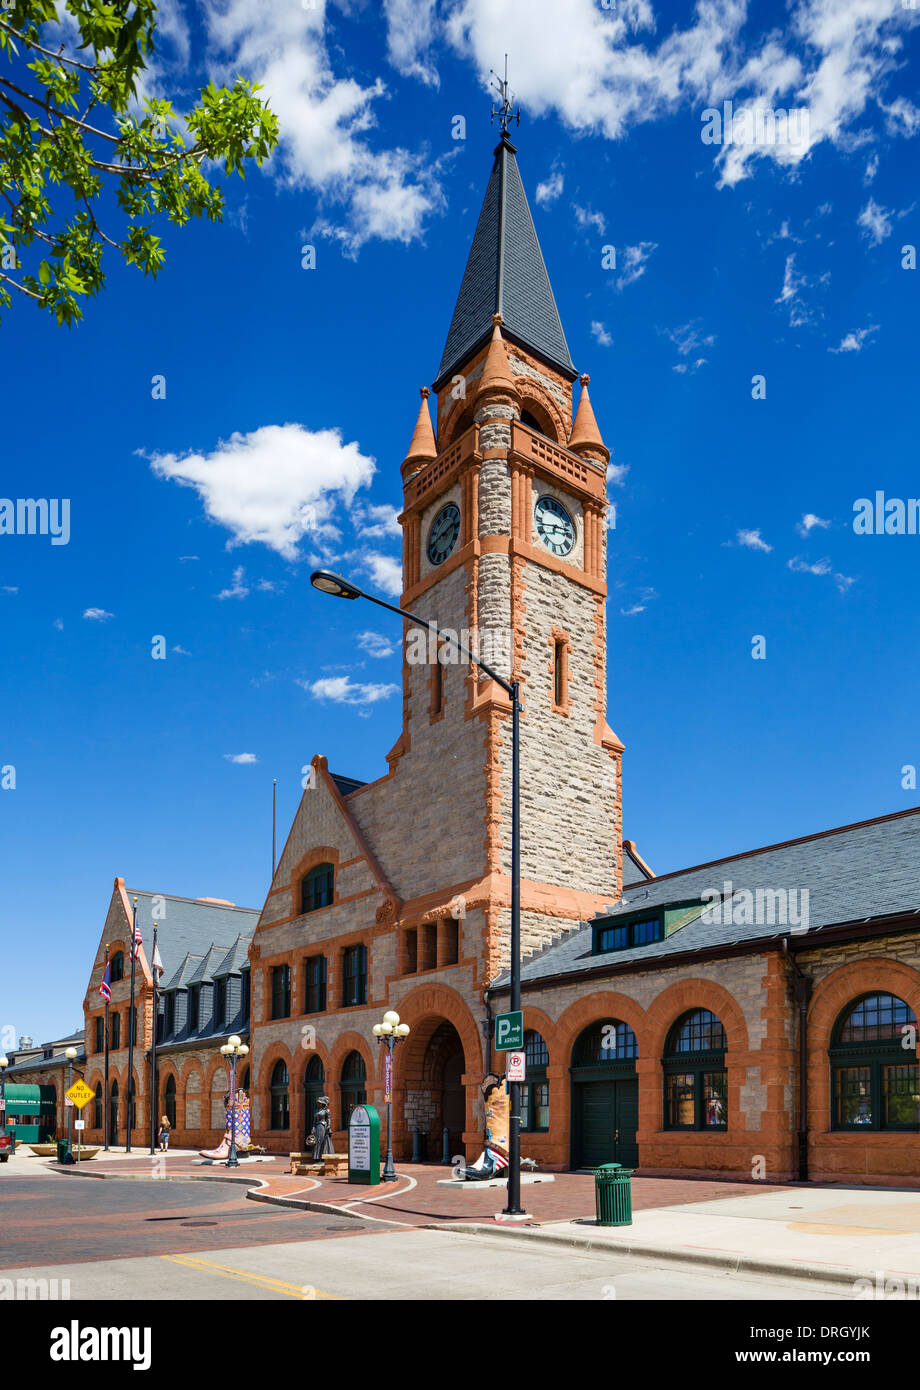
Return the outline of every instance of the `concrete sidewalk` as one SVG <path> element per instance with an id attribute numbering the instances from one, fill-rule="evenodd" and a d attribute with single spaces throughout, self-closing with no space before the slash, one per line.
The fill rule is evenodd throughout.
<path id="1" fill-rule="evenodd" d="M 514 1223 L 440 1223 L 440 1229 L 503 1235 L 504 1239 L 588 1249 L 607 1248 L 640 1257 L 702 1264 L 731 1272 L 784 1275 L 850 1286 L 855 1297 L 875 1298 L 920 1297 L 920 1192 L 826 1186 L 816 1189 L 806 1187 L 636 1211 L 630 1227 L 600 1227 L 592 1220 L 580 1219 L 521 1226 Z"/>

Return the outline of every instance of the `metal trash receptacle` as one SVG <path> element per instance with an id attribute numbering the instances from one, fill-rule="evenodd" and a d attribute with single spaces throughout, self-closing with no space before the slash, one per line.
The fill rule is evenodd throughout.
<path id="1" fill-rule="evenodd" d="M 594 1170 L 597 1224 L 601 1226 L 619 1226 L 630 1225 L 632 1220 L 631 1201 L 631 1179 L 634 1170 L 627 1169 L 616 1163 L 607 1163 Z"/>

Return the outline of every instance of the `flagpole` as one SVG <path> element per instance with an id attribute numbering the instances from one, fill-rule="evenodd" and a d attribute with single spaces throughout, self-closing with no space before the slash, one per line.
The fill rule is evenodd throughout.
<path id="1" fill-rule="evenodd" d="M 273 779 L 273 817 L 272 840 L 272 881 L 273 883 L 276 867 L 276 795 L 277 779 Z"/>
<path id="2" fill-rule="evenodd" d="M 107 998 L 105 1002 L 104 1029 L 104 1150 L 109 1150 L 109 1108 L 110 1104 L 109 1081 L 109 1001 Z M 107 943 L 103 978 L 105 982 L 105 973 L 108 967 L 109 947 Z"/>
<path id="3" fill-rule="evenodd" d="M 158 1019 L 158 980 L 159 976 L 157 966 L 157 929 L 154 925 L 153 936 L 153 947 L 151 959 L 151 967 L 153 979 L 152 1038 L 151 1051 L 150 1096 L 151 1132 L 151 1156 L 156 1154 L 156 1136 L 158 1099 L 156 1061 L 156 1054 Z"/>
<path id="4" fill-rule="evenodd" d="M 137 943 L 137 896 L 133 900 L 133 920 L 132 927 L 130 995 L 128 1017 L 128 1074 L 126 1104 L 126 1152 L 131 1153 L 132 1115 L 132 1092 L 134 1096 L 134 1103 L 136 1107 L 136 1092 L 133 1074 L 135 999 L 135 986 Z"/>

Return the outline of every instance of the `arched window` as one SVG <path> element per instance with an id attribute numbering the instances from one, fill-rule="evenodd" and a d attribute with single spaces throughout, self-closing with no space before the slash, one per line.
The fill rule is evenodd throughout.
<path id="1" fill-rule="evenodd" d="M 301 914 L 309 913 L 332 903 L 334 894 L 334 866 L 330 863 L 324 863 L 316 866 L 308 872 L 301 882 Z"/>
<path id="2" fill-rule="evenodd" d="M 314 1054 L 308 1062 L 304 1072 L 305 1114 L 305 1137 L 312 1132 L 317 1099 L 324 1094 L 325 1078 L 324 1066 L 320 1057 Z"/>
<path id="3" fill-rule="evenodd" d="M 287 1065 L 283 1060 L 279 1060 L 272 1069 L 270 1088 L 270 1129 L 275 1130 L 288 1130 L 290 1125 L 289 1112 L 289 1075 Z"/>
<path id="4" fill-rule="evenodd" d="M 102 1082 L 97 1082 L 94 1093 L 93 1112 L 93 1129 L 102 1130 L 104 1122 L 104 1100 Z"/>
<path id="5" fill-rule="evenodd" d="M 521 1129 L 530 1132 L 546 1132 L 549 1128 L 549 1087 L 546 1075 L 549 1057 L 546 1042 L 539 1032 L 532 1030 L 525 1033 L 524 1040 L 525 1064 L 525 1081 L 521 1088 Z"/>
<path id="6" fill-rule="evenodd" d="M 110 982 L 113 983 L 120 981 L 124 978 L 124 953 L 120 951 L 114 954 L 110 961 Z"/>
<path id="7" fill-rule="evenodd" d="M 663 1059 L 665 1102 L 664 1124 L 666 1129 L 725 1130 L 727 1121 L 727 1075 L 725 1067 L 726 1036 L 721 1021 L 708 1010 L 694 1010 L 682 1016 L 670 1030 Z"/>
<path id="8" fill-rule="evenodd" d="M 114 1144 L 118 1142 L 118 1106 L 119 1090 L 117 1081 L 113 1080 L 111 1084 L 110 1096 L 109 1119 L 109 1143 Z"/>
<path id="9" fill-rule="evenodd" d="M 176 1081 L 174 1076 L 170 1075 L 167 1079 L 165 1084 L 164 1093 L 163 1112 L 166 1116 L 172 1128 L 175 1129 L 176 1125 Z"/>
<path id="10" fill-rule="evenodd" d="M 829 1054 L 832 1072 L 833 1128 L 839 1130 L 917 1130 L 920 1126 L 920 1078 L 916 1050 L 916 1016 L 904 1000 L 890 994 L 870 994 L 849 1004 L 837 1021 Z"/>
<path id="11" fill-rule="evenodd" d="M 523 407 L 520 417 L 521 423 L 555 442 L 558 442 L 556 431 L 545 411 L 531 403 L 531 408 Z"/>
<path id="12" fill-rule="evenodd" d="M 577 1040 L 573 1052 L 572 1064 L 576 1067 L 599 1065 L 607 1066 L 613 1063 L 635 1061 L 638 1051 L 635 1035 L 630 1026 L 618 1020 L 609 1019 L 597 1023 L 583 1031 Z"/>
<path id="13" fill-rule="evenodd" d="M 355 1106 L 362 1104 L 366 1101 L 366 1071 L 363 1057 L 355 1050 L 347 1055 L 343 1064 L 340 1083 L 341 1097 L 342 1128 L 347 1129 L 351 1113 Z"/>

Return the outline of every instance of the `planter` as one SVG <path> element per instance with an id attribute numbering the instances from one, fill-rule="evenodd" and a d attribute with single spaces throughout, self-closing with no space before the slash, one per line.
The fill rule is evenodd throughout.
<path id="1" fill-rule="evenodd" d="M 44 1143 L 42 1144 L 32 1144 L 28 1146 L 37 1157 L 57 1159 L 57 1143 Z M 99 1147 L 88 1148 L 84 1146 L 80 1152 L 80 1162 L 94 1158 L 100 1151 Z M 77 1146 L 73 1145 L 73 1153 L 76 1160 Z"/>

